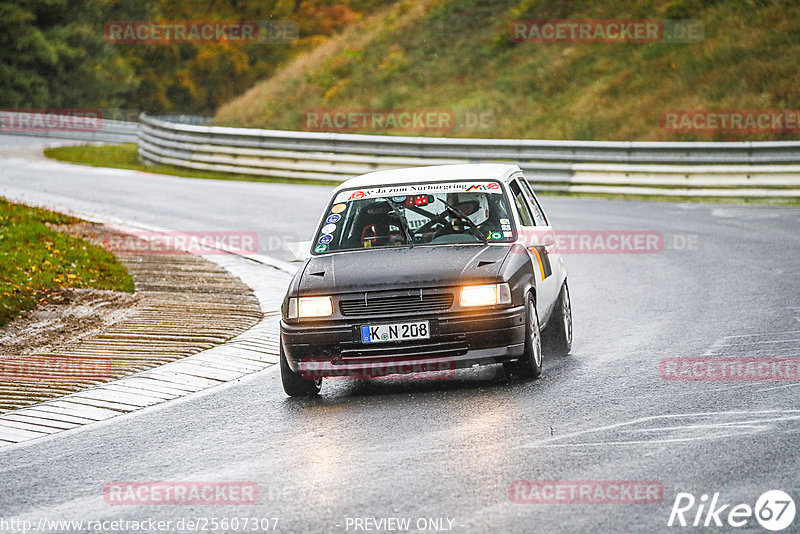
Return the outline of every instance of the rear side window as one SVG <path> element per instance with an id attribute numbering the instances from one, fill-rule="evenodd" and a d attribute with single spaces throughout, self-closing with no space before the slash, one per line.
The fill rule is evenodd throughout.
<path id="1" fill-rule="evenodd" d="M 535 226 L 531 212 L 526 199 L 516 179 L 510 183 L 510 188 L 523 226 Z"/>
<path id="2" fill-rule="evenodd" d="M 533 211 L 533 216 L 537 226 L 547 226 L 548 222 L 546 217 L 534 194 L 532 189 L 526 179 L 522 178 L 520 182 L 524 191 L 527 193 L 530 205 Z"/>

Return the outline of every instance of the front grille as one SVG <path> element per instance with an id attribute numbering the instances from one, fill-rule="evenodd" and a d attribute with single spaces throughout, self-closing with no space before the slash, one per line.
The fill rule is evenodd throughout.
<path id="1" fill-rule="evenodd" d="M 420 313 L 447 310 L 452 306 L 454 298 L 453 293 L 439 293 L 434 294 L 397 295 L 393 296 L 373 296 L 369 294 L 364 298 L 340 301 L 340 309 L 343 316 L 369 316 L 389 314 Z"/>

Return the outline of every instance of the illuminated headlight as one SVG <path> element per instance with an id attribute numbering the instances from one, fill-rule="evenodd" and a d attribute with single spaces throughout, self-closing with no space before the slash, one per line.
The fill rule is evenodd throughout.
<path id="1" fill-rule="evenodd" d="M 462 307 L 467 307 L 488 306 L 502 304 L 511 304 L 511 295 L 509 285 L 505 283 L 498 284 L 471 286 L 462 287 L 460 303 Z"/>
<path id="2" fill-rule="evenodd" d="M 329 295 L 322 297 L 308 297 L 294 298 L 290 299 L 288 314 L 289 318 L 314 318 L 327 317 L 333 315 L 333 308 L 332 299 Z"/>

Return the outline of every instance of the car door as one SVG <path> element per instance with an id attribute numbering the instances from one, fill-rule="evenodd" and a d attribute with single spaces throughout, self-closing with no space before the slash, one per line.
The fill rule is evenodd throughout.
<path id="1" fill-rule="evenodd" d="M 564 259 L 561 252 L 556 245 L 555 231 L 552 227 L 533 190 L 526 178 L 520 174 L 519 181 L 521 186 L 529 201 L 537 227 L 543 227 L 548 228 L 548 241 L 553 243 L 545 247 L 549 258 L 558 292 L 559 291 L 566 277 L 566 268 Z"/>
<path id="2" fill-rule="evenodd" d="M 519 217 L 520 229 L 519 233 L 529 257 L 536 282 L 537 299 L 536 304 L 540 321 L 544 321 L 549 315 L 558 292 L 557 283 L 553 275 L 551 262 L 546 246 L 540 243 L 539 234 L 533 212 L 529 202 L 518 177 L 514 177 L 509 184 L 509 189 Z"/>

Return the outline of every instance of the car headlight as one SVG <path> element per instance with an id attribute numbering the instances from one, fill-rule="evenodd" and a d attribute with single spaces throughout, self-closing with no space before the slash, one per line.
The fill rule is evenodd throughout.
<path id="1" fill-rule="evenodd" d="M 511 304 L 511 294 L 509 286 L 506 282 L 499 284 L 467 286 L 462 288 L 461 293 L 460 303 L 462 307 L 467 307 L 488 306 L 502 304 Z"/>
<path id="2" fill-rule="evenodd" d="M 290 299 L 288 315 L 290 319 L 297 318 L 314 318 L 327 317 L 333 315 L 333 308 L 332 297 L 328 296 L 322 297 L 303 297 Z"/>

